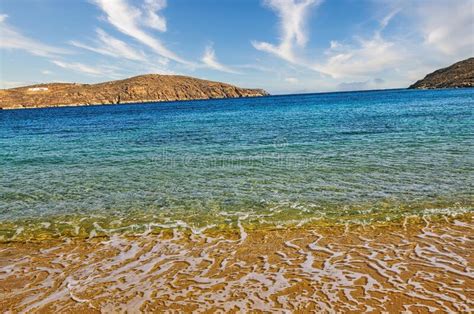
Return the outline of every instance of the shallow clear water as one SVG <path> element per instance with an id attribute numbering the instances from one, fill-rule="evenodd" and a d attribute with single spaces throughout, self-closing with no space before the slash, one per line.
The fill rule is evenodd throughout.
<path id="1" fill-rule="evenodd" d="M 212 224 L 235 225 L 239 219 L 256 224 L 286 224 L 318 219 L 361 222 L 390 219 L 413 214 L 469 211 L 473 210 L 474 170 L 474 90 L 460 89 L 437 91 L 413 91 L 403 90 L 280 96 L 259 98 L 127 105 L 0 111 L 0 233 L 9 239 L 22 226 L 45 231 L 78 233 L 100 232 L 101 228 L 141 228 L 146 225 L 160 226 L 189 225 L 197 228 Z"/>

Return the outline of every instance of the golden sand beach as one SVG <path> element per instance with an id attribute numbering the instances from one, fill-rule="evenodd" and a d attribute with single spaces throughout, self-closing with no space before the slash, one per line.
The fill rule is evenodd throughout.
<path id="1" fill-rule="evenodd" d="M 333 226 L 313 225 L 285 229 L 247 230 L 240 224 L 235 230 L 227 232 L 208 230 L 197 232 L 176 229 L 135 237 L 114 236 L 89 239 L 70 239 L 33 242 L 12 242 L 0 244 L 0 309 L 4 312 L 78 313 L 91 312 L 182 312 L 193 311 L 206 313 L 221 312 L 253 312 L 296 313 L 317 312 L 372 313 L 389 312 L 436 313 L 448 312 L 467 313 L 474 311 L 474 231 L 472 213 L 455 217 L 421 218 L 415 217 L 387 224 Z"/>

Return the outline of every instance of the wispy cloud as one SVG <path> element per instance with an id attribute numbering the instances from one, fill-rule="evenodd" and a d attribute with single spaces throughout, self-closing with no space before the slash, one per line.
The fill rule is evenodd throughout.
<path id="1" fill-rule="evenodd" d="M 32 38 L 26 36 L 13 27 L 6 23 L 7 15 L 1 13 L 0 18 L 0 48 L 5 49 L 16 49 L 25 51 L 30 54 L 45 57 L 50 57 L 68 53 L 68 51 L 64 49 L 48 45 L 41 42 Z"/>
<path id="2" fill-rule="evenodd" d="M 230 73 L 238 74 L 241 72 L 236 71 L 231 68 L 220 63 L 217 59 L 215 55 L 215 52 L 212 46 L 208 45 L 206 48 L 204 55 L 201 60 L 207 67 L 220 71 Z"/>
<path id="3" fill-rule="evenodd" d="M 329 48 L 312 60 L 300 58 L 308 42 L 308 30 L 304 27 L 308 19 L 310 9 L 320 4 L 320 1 L 274 0 L 266 0 L 265 4 L 276 13 L 280 21 L 280 42 L 277 46 L 266 42 L 252 42 L 253 46 L 258 50 L 273 54 L 288 62 L 289 65 L 295 65 L 304 69 L 316 71 L 328 75 L 339 88 L 346 88 L 353 86 L 379 87 L 380 83 L 375 83 L 374 77 L 390 77 L 383 82 L 384 86 L 391 83 L 395 86 L 402 86 L 417 77 L 438 67 L 474 55 L 474 37 L 472 33 L 474 26 L 474 3 L 470 0 L 459 0 L 455 1 L 441 0 L 414 2 L 401 0 L 392 2 L 386 1 L 373 1 L 375 6 L 385 13 L 382 17 L 377 19 L 379 24 L 370 35 L 351 34 L 349 38 L 330 41 Z M 385 30 L 399 15 L 410 28 L 408 33 L 406 28 Z M 348 79 L 356 83 L 348 85 L 342 81 Z"/>
<path id="4" fill-rule="evenodd" d="M 379 25 L 380 23 L 380 28 L 377 33 L 379 34 L 388 26 L 391 21 L 396 15 L 400 13 L 401 9 L 402 8 L 397 6 L 394 8 L 380 20 Z"/>
<path id="5" fill-rule="evenodd" d="M 424 1 L 420 2 L 417 12 L 417 19 L 420 25 L 420 29 L 427 45 L 434 47 L 439 51 L 446 55 L 469 56 L 474 55 L 474 2 L 471 0 L 441 1 L 434 0 L 430 1 Z"/>
<path id="6" fill-rule="evenodd" d="M 331 76 L 335 78 L 368 76 L 381 71 L 387 68 L 392 67 L 401 61 L 403 57 L 403 52 L 392 42 L 385 40 L 378 34 L 370 39 L 358 39 L 354 45 L 343 45 L 337 42 L 332 42 L 331 47 L 327 51 L 328 58 L 323 63 L 314 65 L 313 69 Z"/>
<path id="7" fill-rule="evenodd" d="M 285 77 L 285 82 L 287 82 L 291 84 L 295 84 L 299 82 L 299 80 L 297 78 L 293 77 L 287 77 L 286 79 Z"/>
<path id="8" fill-rule="evenodd" d="M 165 8 L 167 4 L 166 0 L 145 0 L 144 5 L 145 17 L 144 21 L 147 26 L 155 29 L 162 32 L 166 32 L 167 28 L 166 19 L 162 16 L 158 14 L 159 11 Z"/>
<path id="9" fill-rule="evenodd" d="M 323 1 L 319 0 L 267 0 L 263 3 L 276 12 L 280 20 L 280 33 L 281 39 L 280 43 L 276 45 L 265 42 L 253 41 L 252 45 L 258 50 L 264 51 L 275 55 L 287 61 L 294 63 L 298 63 L 297 57 L 294 49 L 298 47 L 304 48 L 308 40 L 306 25 L 307 20 L 311 8 L 318 5 Z"/>
<path id="10" fill-rule="evenodd" d="M 103 70 L 86 65 L 81 63 L 75 62 L 67 62 L 56 60 L 52 60 L 51 62 L 60 67 L 66 69 L 85 74 L 96 76 L 105 74 Z"/>
<path id="11" fill-rule="evenodd" d="M 308 33 L 305 26 L 311 8 L 320 4 L 322 1 L 310 0 L 303 1 L 267 0 L 266 4 L 277 13 L 280 19 L 281 43 L 277 46 L 264 42 L 253 42 L 254 47 L 259 50 L 275 54 L 286 61 L 336 78 L 366 76 L 373 74 L 393 65 L 401 60 L 403 52 L 392 42 L 384 39 L 381 33 L 400 10 L 399 8 L 393 9 L 379 21 L 379 27 L 375 30 L 372 38 L 366 38 L 356 37 L 352 44 L 344 44 L 334 40 L 330 42 L 330 46 L 327 50 L 322 60 L 318 62 L 306 60 L 297 57 L 295 52 L 296 48 L 304 48 L 308 41 Z"/>
<path id="12" fill-rule="evenodd" d="M 117 58 L 125 58 L 130 60 L 141 61 L 145 61 L 146 58 L 144 53 L 133 48 L 126 43 L 116 38 L 111 36 L 101 29 L 97 29 L 97 40 L 95 46 L 88 45 L 77 41 L 70 41 L 71 45 L 97 53 L 104 55 L 111 56 Z"/>
<path id="13" fill-rule="evenodd" d="M 166 31 L 166 23 L 164 23 L 164 18 L 159 16 L 155 13 L 158 8 L 162 9 L 165 5 L 165 1 L 148 1 L 144 4 L 147 10 L 140 9 L 131 5 L 125 0 L 92 0 L 106 15 L 106 20 L 118 30 L 123 33 L 131 37 L 152 49 L 155 53 L 179 63 L 190 65 L 193 63 L 183 59 L 164 46 L 162 42 L 151 35 L 142 28 L 143 23 L 150 28 L 150 24 L 155 29 L 162 31 Z M 155 11 L 151 11 L 150 5 Z"/>
<path id="14" fill-rule="evenodd" d="M 379 20 L 379 25 L 374 31 L 373 37 L 367 39 L 356 37 L 354 43 L 349 45 L 345 45 L 335 41 L 330 41 L 330 48 L 326 50 L 325 54 L 328 58 L 322 63 L 318 63 L 312 67 L 318 71 L 329 75 L 335 78 L 358 77 L 367 78 L 386 69 L 396 67 L 405 56 L 406 54 L 399 44 L 384 38 L 382 33 L 392 20 L 401 10 L 399 7 L 395 7 L 386 14 L 383 18 Z"/>

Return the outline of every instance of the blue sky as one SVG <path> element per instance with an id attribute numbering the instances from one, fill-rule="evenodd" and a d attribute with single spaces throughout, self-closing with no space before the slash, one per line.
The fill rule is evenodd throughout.
<path id="1" fill-rule="evenodd" d="M 433 70 L 474 55 L 474 0 L 392 0 L 125 0 L 0 0 L 0 89 L 41 82 L 65 81 L 90 83 L 123 78 L 146 73 L 177 74 L 227 82 L 241 86 L 263 88 L 274 94 L 308 92 L 405 87 Z"/>

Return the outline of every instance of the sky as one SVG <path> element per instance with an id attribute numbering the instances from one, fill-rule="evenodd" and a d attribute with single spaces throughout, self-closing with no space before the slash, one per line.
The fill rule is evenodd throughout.
<path id="1" fill-rule="evenodd" d="M 0 89 L 45 82 L 69 82 L 92 83 L 125 78 L 148 73 L 184 75 L 234 84 L 243 87 L 262 88 L 273 94 L 301 93 L 369 89 L 404 88 L 432 71 L 474 55 L 474 0 L 206 0 L 0 0 Z"/>

